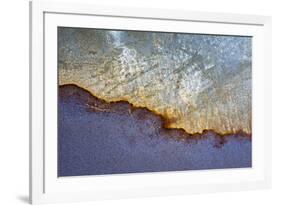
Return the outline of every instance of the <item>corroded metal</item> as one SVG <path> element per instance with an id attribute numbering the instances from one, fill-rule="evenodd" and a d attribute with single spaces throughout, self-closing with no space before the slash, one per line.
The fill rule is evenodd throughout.
<path id="1" fill-rule="evenodd" d="M 99 98 L 108 102 L 127 101 L 136 107 L 144 107 L 164 117 L 167 128 L 182 128 L 189 134 L 201 133 L 205 130 L 211 130 L 222 134 L 240 132 L 251 134 L 251 37 L 225 36 L 168 33 L 150 32 L 126 31 L 68 28 L 59 28 L 58 33 L 59 41 L 58 53 L 59 85 L 75 84 L 87 90 Z"/>

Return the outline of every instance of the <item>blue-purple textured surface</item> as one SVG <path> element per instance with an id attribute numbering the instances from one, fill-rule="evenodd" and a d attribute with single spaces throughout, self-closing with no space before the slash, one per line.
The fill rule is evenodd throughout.
<path id="1" fill-rule="evenodd" d="M 58 106 L 59 106 L 58 147 L 59 151 L 58 160 L 58 176 L 68 176 L 91 175 L 168 171 L 191 170 L 207 169 L 251 167 L 251 139 L 238 134 L 222 138 L 211 132 L 207 132 L 198 138 L 190 139 L 183 139 L 180 133 L 176 130 L 163 129 L 161 119 L 153 113 L 146 110 L 137 108 L 132 110 L 127 103 L 107 104 L 94 98 L 84 90 L 74 86 L 65 86 L 59 88 L 60 92 Z"/>

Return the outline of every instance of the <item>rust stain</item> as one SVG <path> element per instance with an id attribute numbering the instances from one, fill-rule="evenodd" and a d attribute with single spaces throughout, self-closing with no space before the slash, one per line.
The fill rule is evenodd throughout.
<path id="1" fill-rule="evenodd" d="M 171 128 L 170 124 L 176 121 L 176 119 L 170 118 L 159 113 L 153 110 L 148 109 L 147 107 L 135 106 L 131 103 L 125 100 L 111 101 L 109 102 L 96 96 L 90 91 L 86 89 L 75 84 L 66 84 L 59 86 L 59 95 L 65 97 L 69 97 L 74 96 L 80 100 L 85 102 L 86 110 L 90 112 L 123 112 L 127 114 L 132 114 L 139 119 L 144 120 L 153 116 L 159 119 L 160 123 L 160 130 L 167 133 L 172 136 L 176 136 L 178 140 L 203 139 L 207 134 L 211 134 L 217 137 L 217 147 L 221 146 L 225 143 L 227 136 L 243 137 L 251 139 L 253 133 L 247 133 L 242 130 L 239 130 L 235 132 L 218 132 L 212 129 L 205 129 L 201 132 L 191 133 L 186 132 L 186 130 L 182 128 Z M 78 92 L 82 90 L 84 92 Z"/>
<path id="2" fill-rule="evenodd" d="M 167 33 L 86 29 L 58 28 L 58 65 L 59 85 L 75 84 L 89 91 L 100 99 L 104 99 L 107 103 L 114 102 L 127 101 L 137 108 L 144 107 L 165 118 L 165 128 L 181 128 L 191 134 L 201 133 L 205 130 L 213 130 L 219 133 L 234 133 L 242 131 L 248 134 L 252 132 L 252 49 L 251 37 L 180 34 Z M 93 105 L 91 109 L 98 109 Z"/>

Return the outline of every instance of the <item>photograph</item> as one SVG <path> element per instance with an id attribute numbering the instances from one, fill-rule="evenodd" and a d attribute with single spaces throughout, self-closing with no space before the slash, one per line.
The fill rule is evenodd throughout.
<path id="1" fill-rule="evenodd" d="M 57 177 L 77 176 L 182 171 L 236 168 L 252 168 L 252 161 L 252 135 L 252 36 L 203 34 L 199 33 L 167 32 L 136 30 L 118 30 L 93 28 L 64 27 L 60 25 L 57 29 L 57 63 L 58 99 L 57 160 L 58 168 Z"/>

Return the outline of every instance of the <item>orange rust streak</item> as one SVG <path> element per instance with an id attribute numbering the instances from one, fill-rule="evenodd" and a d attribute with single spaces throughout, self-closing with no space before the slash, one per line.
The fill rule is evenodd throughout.
<path id="1" fill-rule="evenodd" d="M 107 101 L 96 96 L 90 91 L 86 89 L 75 84 L 62 84 L 64 85 L 59 85 L 59 88 L 63 88 L 69 86 L 73 86 L 82 90 L 89 94 L 93 97 L 104 103 L 109 105 L 113 105 L 119 103 L 126 103 L 130 105 L 130 111 L 132 112 L 137 109 L 142 109 L 152 113 L 156 116 L 158 116 L 161 120 L 162 129 L 164 129 L 168 131 L 176 131 L 182 133 L 184 133 L 184 138 L 202 138 L 200 137 L 208 133 L 210 133 L 214 134 L 214 135 L 222 138 L 235 135 L 250 138 L 251 140 L 252 135 L 251 133 L 247 133 L 242 130 L 238 130 L 237 132 L 231 132 L 219 133 L 212 129 L 205 129 L 201 132 L 191 133 L 185 132 L 187 131 L 182 128 L 172 128 L 168 125 L 177 120 L 175 119 L 169 119 L 165 116 L 153 110 L 148 109 L 147 107 L 137 106 L 136 106 L 129 102 L 125 100 Z M 89 105 L 90 108 L 96 111 L 105 112 L 111 111 L 108 109 L 99 108 L 95 106 Z"/>

